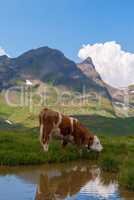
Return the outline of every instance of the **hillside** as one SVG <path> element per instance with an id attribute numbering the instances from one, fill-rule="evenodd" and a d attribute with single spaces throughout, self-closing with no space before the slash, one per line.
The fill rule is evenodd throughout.
<path id="1" fill-rule="evenodd" d="M 90 105 L 94 104 L 93 108 L 99 104 L 103 107 L 102 110 L 106 110 L 103 108 L 108 106 L 109 111 L 114 113 L 112 105 L 111 97 L 101 78 L 95 68 L 92 62 L 91 58 L 87 59 L 83 62 L 81 64 L 77 64 L 71 60 L 66 57 L 61 51 L 47 47 L 43 47 L 39 48 L 30 50 L 15 58 L 10 58 L 6 56 L 0 56 L 0 89 L 1 91 L 10 87 L 13 86 L 25 85 L 26 79 L 30 80 L 33 84 L 34 88 L 42 95 L 44 91 L 44 87 L 51 87 L 51 91 L 47 91 L 47 95 L 51 94 L 53 88 L 59 91 L 62 97 L 64 91 L 67 92 L 69 91 L 73 97 L 81 101 L 84 99 L 89 102 Z M 82 68 L 88 65 L 89 69 L 86 74 Z M 80 92 L 77 98 L 78 92 Z M 102 106 L 104 103 L 106 106 Z M 89 74 L 87 77 L 87 73 Z"/>
<path id="2" fill-rule="evenodd" d="M 61 93 L 64 91 L 71 91 L 71 96 L 73 93 L 75 97 L 75 92 L 81 92 L 81 98 L 79 95 L 79 99 L 84 97 L 91 104 L 97 105 L 98 102 L 101 98 L 101 105 L 103 100 L 107 104 L 110 110 L 116 110 L 116 114 L 121 116 L 124 115 L 124 109 L 125 105 L 124 100 L 126 90 L 114 88 L 107 84 L 102 80 L 93 63 L 91 58 L 89 57 L 81 63 L 76 63 L 66 57 L 61 51 L 47 47 L 43 47 L 39 48 L 30 50 L 15 58 L 10 58 L 6 56 L 0 56 L 0 91 L 8 88 L 12 86 L 24 85 L 27 79 L 32 81 L 34 87 L 36 87 L 37 91 L 42 94 L 45 86 L 49 87 L 50 86 L 57 90 Z M 129 111 L 128 115 L 133 116 L 134 104 L 133 100 L 134 96 L 134 87 L 132 84 L 127 91 L 127 95 L 129 96 L 129 103 L 128 107 Z M 50 91 L 47 92 L 50 93 Z"/>
<path id="3" fill-rule="evenodd" d="M 16 58 L 9 58 L 5 56 L 0 57 L 0 81 L 1 89 L 3 86 L 3 88 L 14 84 L 17 80 L 34 79 L 39 80 L 46 83 L 53 83 L 53 85 L 57 86 L 61 86 L 61 85 L 71 89 L 74 89 L 78 91 L 82 91 L 82 87 L 84 86 L 88 89 L 86 90 L 95 91 L 103 91 L 104 95 L 107 93 L 105 88 L 98 84 L 96 82 L 92 77 L 87 77 L 77 66 L 74 62 L 65 57 L 63 53 L 58 50 L 52 49 L 47 47 L 44 47 L 32 50 L 31 50 L 21 55 Z"/>

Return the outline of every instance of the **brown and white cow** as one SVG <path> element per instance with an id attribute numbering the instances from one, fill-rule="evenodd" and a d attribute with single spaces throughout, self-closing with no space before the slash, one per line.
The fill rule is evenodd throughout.
<path id="1" fill-rule="evenodd" d="M 67 145 L 69 142 L 75 144 L 80 147 L 84 147 L 100 152 L 103 148 L 97 136 L 90 133 L 88 129 L 83 126 L 80 122 L 80 121 L 75 118 L 67 116 L 61 113 L 45 108 L 41 111 L 41 112 L 39 116 L 40 130 L 40 142 L 44 149 L 44 151 L 48 151 L 49 145 L 49 143 L 53 137 L 61 138 L 63 146 Z"/>

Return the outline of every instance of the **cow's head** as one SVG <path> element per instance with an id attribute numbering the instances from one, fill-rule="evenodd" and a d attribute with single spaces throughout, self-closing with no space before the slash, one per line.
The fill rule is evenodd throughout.
<path id="1" fill-rule="evenodd" d="M 88 138 L 85 146 L 89 149 L 99 152 L 101 152 L 103 148 L 103 147 L 100 142 L 99 138 L 95 135 L 91 136 Z"/>

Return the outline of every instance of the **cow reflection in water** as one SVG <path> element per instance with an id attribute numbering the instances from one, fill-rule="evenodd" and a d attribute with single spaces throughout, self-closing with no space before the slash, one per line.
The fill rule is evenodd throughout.
<path id="1" fill-rule="evenodd" d="M 37 187 L 36 195 L 35 200 L 62 200 L 66 199 L 70 200 L 75 199 L 82 199 L 78 196 L 84 195 L 92 197 L 101 197 L 106 199 L 110 199 L 108 195 L 116 194 L 118 188 L 116 183 L 112 182 L 111 182 L 106 185 L 104 184 L 104 180 L 102 181 L 100 177 L 100 170 L 95 168 L 92 169 L 87 167 L 80 167 L 76 166 L 68 170 L 61 172 L 61 174 L 57 176 L 48 176 L 47 174 L 43 175 L 43 173 L 40 177 L 40 181 L 38 186 Z M 84 198 L 87 199 L 89 198 Z"/>

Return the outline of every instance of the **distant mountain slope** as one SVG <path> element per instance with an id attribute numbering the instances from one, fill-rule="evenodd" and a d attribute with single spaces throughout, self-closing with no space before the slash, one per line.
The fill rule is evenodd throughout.
<path id="1" fill-rule="evenodd" d="M 81 63 L 78 63 L 77 65 L 78 67 L 83 73 L 84 74 L 90 79 L 94 82 L 100 87 L 104 89 L 107 94 L 107 97 L 108 95 L 109 99 L 113 99 L 112 98 L 107 87 L 106 83 L 102 80 L 100 75 L 96 70 L 92 60 L 89 56 L 88 58 Z M 112 87 L 110 86 L 109 86 L 110 88 Z M 102 92 L 103 94 L 103 91 Z"/>
<path id="2" fill-rule="evenodd" d="M 95 82 L 100 86 L 101 86 L 107 90 L 108 91 L 107 95 L 109 95 L 111 99 L 112 104 L 117 115 L 122 116 L 133 116 L 134 114 L 134 85 L 132 85 L 127 88 L 123 88 L 119 89 L 120 88 L 115 88 L 109 85 L 102 80 L 100 75 L 99 74 L 96 70 L 91 58 L 89 57 L 81 63 L 77 64 L 78 68 L 82 70 L 84 74 Z"/>
<path id="3" fill-rule="evenodd" d="M 38 79 L 42 81 L 47 83 L 51 83 L 56 86 L 62 85 L 76 90 L 82 90 L 82 86 L 84 85 L 89 88 L 90 84 L 92 89 L 96 87 L 96 84 L 92 81 L 90 80 L 78 69 L 76 64 L 72 61 L 66 58 L 63 53 L 58 50 L 52 49 L 47 47 L 43 47 L 41 48 L 29 51 L 23 54 L 17 58 L 12 60 L 13 61 L 13 65 L 20 75 L 21 78 L 26 79 L 26 78 L 33 79 Z"/>
<path id="4" fill-rule="evenodd" d="M 110 96 L 107 90 L 103 84 L 101 84 L 101 79 L 99 75 L 96 71 L 92 63 L 89 70 L 89 76 L 83 72 L 82 68 L 78 66 L 84 66 L 90 62 L 87 60 L 84 62 L 78 65 L 74 62 L 65 57 L 63 53 L 58 50 L 49 48 L 50 47 L 42 47 L 40 48 L 31 50 L 21 55 L 16 58 L 9 58 L 6 56 L 1 56 L 0 59 L 0 88 L 4 88 L 10 86 L 14 84 L 18 81 L 28 79 L 34 79 L 39 80 L 46 83 L 50 83 L 56 86 L 64 86 L 70 89 L 72 89 L 78 91 L 82 91 L 83 87 L 86 87 L 86 90 L 89 91 L 98 92 L 109 99 L 111 97 Z"/>

